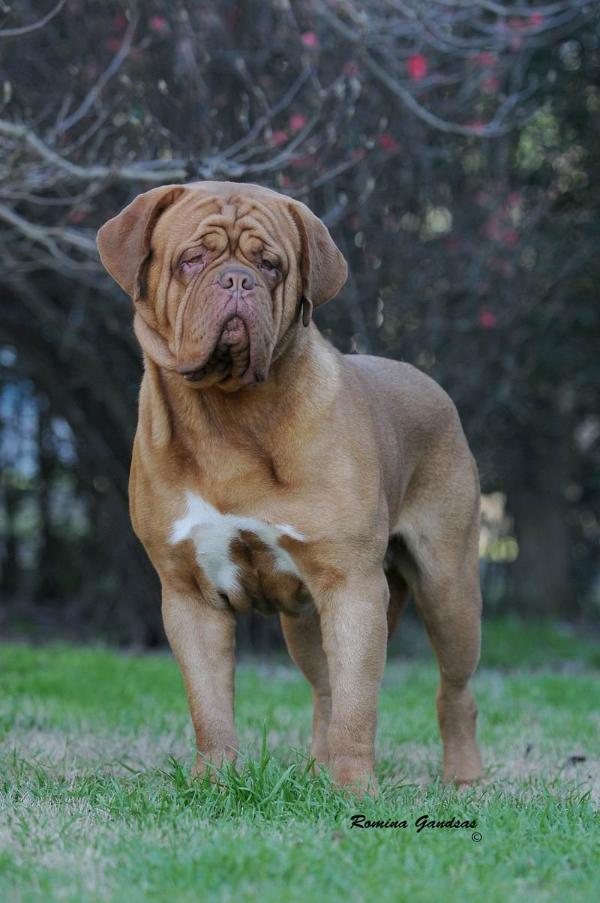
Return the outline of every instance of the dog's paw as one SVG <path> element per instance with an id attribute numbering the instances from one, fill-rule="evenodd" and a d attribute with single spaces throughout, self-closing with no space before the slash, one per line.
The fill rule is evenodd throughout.
<path id="1" fill-rule="evenodd" d="M 373 770 L 372 763 L 353 757 L 342 756 L 333 758 L 329 764 L 330 769 L 334 783 L 357 796 L 362 797 L 366 795 L 377 796 L 379 791 L 377 780 Z"/>
<path id="2" fill-rule="evenodd" d="M 457 763 L 446 763 L 443 770 L 442 781 L 445 784 L 460 787 L 467 787 L 483 779 L 484 775 L 483 767 L 479 756 L 475 756 L 468 760 Z"/>
<path id="3" fill-rule="evenodd" d="M 316 770 L 320 766 L 328 766 L 329 762 L 329 754 L 327 745 L 320 742 L 312 742 L 310 749 L 310 755 L 312 759 L 314 759 Z"/>
<path id="4" fill-rule="evenodd" d="M 224 749 L 214 750 L 197 753 L 196 761 L 191 770 L 191 777 L 194 779 L 203 779 L 208 774 L 211 781 L 217 782 L 217 769 L 221 768 L 228 762 L 234 762 L 236 759 L 236 751 L 229 748 Z"/>

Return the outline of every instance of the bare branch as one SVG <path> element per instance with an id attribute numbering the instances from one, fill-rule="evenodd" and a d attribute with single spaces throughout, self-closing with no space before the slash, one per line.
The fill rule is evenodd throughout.
<path id="1" fill-rule="evenodd" d="M 129 54 L 137 25 L 137 18 L 130 21 L 119 49 L 106 69 L 97 80 L 77 109 L 67 117 L 59 121 L 57 131 L 64 132 L 74 125 L 89 112 L 105 86 L 119 70 Z"/>
<path id="2" fill-rule="evenodd" d="M 101 165 L 89 166 L 81 166 L 66 159 L 46 145 L 37 135 L 25 126 L 11 123 L 5 120 L 0 120 L 0 134 L 19 139 L 23 141 L 36 152 L 39 156 L 74 178 L 88 181 L 96 179 L 106 179 L 154 183 L 171 179 L 175 181 L 183 180 L 188 174 L 186 167 L 174 165 L 165 166 L 164 161 L 141 161 L 132 166 L 114 167 Z"/>
<path id="3" fill-rule="evenodd" d="M 57 15 L 65 4 L 66 0 L 59 0 L 55 7 L 45 16 L 31 25 L 6 29 L 0 29 L 0 38 L 6 38 L 22 36 L 41 29 Z"/>
<path id="4" fill-rule="evenodd" d="M 5 205 L 0 203 L 0 219 L 15 228 L 26 237 L 45 246 L 54 253 L 67 260 L 58 247 L 56 241 L 63 241 L 78 249 L 90 254 L 96 255 L 96 246 L 94 240 L 86 237 L 76 230 L 58 227 L 46 227 L 34 224 L 17 214 Z"/>
<path id="5" fill-rule="evenodd" d="M 492 118 L 487 123 L 465 124 L 443 117 L 423 105 L 417 98 L 415 88 L 409 88 L 398 74 L 398 60 L 403 63 L 404 59 L 398 45 L 400 38 L 410 42 L 405 57 L 413 53 L 417 39 L 456 59 L 469 59 L 492 46 L 491 35 L 499 41 L 496 51 L 503 49 L 512 36 L 477 18 L 477 13 L 486 11 L 503 16 L 506 10 L 496 4 L 438 2 L 434 0 L 429 4 L 387 0 L 394 19 L 373 20 L 348 1 L 338 6 L 353 24 L 349 24 L 333 12 L 327 0 L 318 0 L 316 7 L 318 13 L 339 36 L 356 47 L 358 55 L 369 72 L 420 120 L 430 127 L 445 133 L 489 139 L 499 137 L 527 121 L 533 112 L 522 109 L 523 102 L 532 98 L 540 84 L 532 78 L 518 90 L 514 90 L 498 107 Z M 546 29 L 561 27 L 575 16 L 582 22 L 591 14 L 588 6 L 581 0 L 571 0 L 562 4 L 554 4 L 546 8 L 556 17 L 545 25 Z M 480 27 L 488 32 L 486 38 L 463 38 L 456 33 L 457 13 L 461 8 L 468 11 L 467 26 L 472 29 Z M 441 19 L 455 28 L 441 28 L 436 16 L 435 7 L 440 5 L 446 10 Z M 441 84 L 436 75 L 422 81 L 421 88 Z M 455 83 L 465 89 L 470 83 L 474 89 L 478 84 L 462 76 Z M 539 7 L 521 7 L 531 15 L 539 14 Z M 542 28 L 536 25 L 531 31 L 535 36 Z M 445 74 L 443 83 L 450 84 L 451 80 Z M 525 79 L 525 66 L 520 79 Z"/>

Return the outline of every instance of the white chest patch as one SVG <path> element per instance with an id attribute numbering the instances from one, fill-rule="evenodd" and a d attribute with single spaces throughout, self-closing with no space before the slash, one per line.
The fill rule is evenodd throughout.
<path id="1" fill-rule="evenodd" d="M 286 536 L 300 541 L 304 539 L 303 535 L 289 525 L 270 524 L 259 519 L 233 514 L 224 514 L 193 492 L 186 492 L 186 513 L 173 523 L 170 536 L 171 545 L 186 540 L 192 540 L 195 546 L 197 562 L 218 591 L 226 593 L 235 591 L 238 587 L 238 569 L 230 558 L 230 542 L 238 537 L 240 531 L 251 531 L 268 547 L 274 558 L 277 570 L 301 576 L 290 554 L 278 544 L 279 538 Z"/>

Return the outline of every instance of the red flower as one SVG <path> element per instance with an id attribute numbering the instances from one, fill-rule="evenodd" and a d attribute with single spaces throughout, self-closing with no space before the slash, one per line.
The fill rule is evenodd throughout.
<path id="1" fill-rule="evenodd" d="M 473 59 L 474 61 L 482 66 L 486 66 L 490 67 L 495 65 L 497 61 L 496 55 L 489 51 L 484 51 L 477 54 Z"/>
<path id="2" fill-rule="evenodd" d="M 486 308 L 481 308 L 479 315 L 479 323 L 482 328 L 487 330 L 496 328 L 497 323 L 497 318 L 493 312 Z"/>
<path id="3" fill-rule="evenodd" d="M 170 25 L 167 19 L 161 16 L 153 16 L 149 21 L 149 29 L 157 34 L 167 34 L 170 30 Z"/>
<path id="4" fill-rule="evenodd" d="M 544 20 L 544 15 L 541 13 L 533 13 L 529 18 L 529 23 L 531 27 L 539 27 L 543 24 Z"/>
<path id="5" fill-rule="evenodd" d="M 303 45 L 308 48 L 313 49 L 317 48 L 319 45 L 319 39 L 316 33 L 311 31 L 309 31 L 301 34 L 300 38 Z"/>
<path id="6" fill-rule="evenodd" d="M 386 132 L 379 135 L 377 140 L 380 147 L 390 152 L 398 150 L 399 145 L 395 138 L 390 134 L 390 133 Z"/>
<path id="7" fill-rule="evenodd" d="M 426 77 L 428 70 L 428 63 L 426 57 L 421 54 L 417 54 L 408 58 L 407 63 L 407 69 L 409 78 L 416 81 L 420 81 Z"/>
<path id="8" fill-rule="evenodd" d="M 270 139 L 270 143 L 277 147 L 282 146 L 288 142 L 288 132 L 281 130 L 272 132 Z"/>
<path id="9" fill-rule="evenodd" d="M 304 128 L 307 122 L 307 117 L 300 113 L 297 113 L 290 116 L 289 123 L 290 128 L 294 131 L 299 131 Z"/>

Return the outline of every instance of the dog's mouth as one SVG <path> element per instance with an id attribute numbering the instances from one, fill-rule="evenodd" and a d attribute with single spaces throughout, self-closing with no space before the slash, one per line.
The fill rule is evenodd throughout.
<path id="1" fill-rule="evenodd" d="M 200 383 L 204 386 L 220 384 L 258 381 L 250 374 L 249 380 L 244 379 L 249 372 L 251 361 L 251 346 L 248 328 L 243 318 L 238 315 L 234 315 L 225 323 L 215 347 L 207 362 L 201 367 L 193 371 L 189 371 L 184 374 L 184 379 L 189 382 Z"/>
<path id="2" fill-rule="evenodd" d="M 248 332 L 245 324 L 241 316 L 235 315 L 226 323 L 221 335 L 220 344 L 230 347 L 232 347 L 245 341 L 248 345 Z"/>

